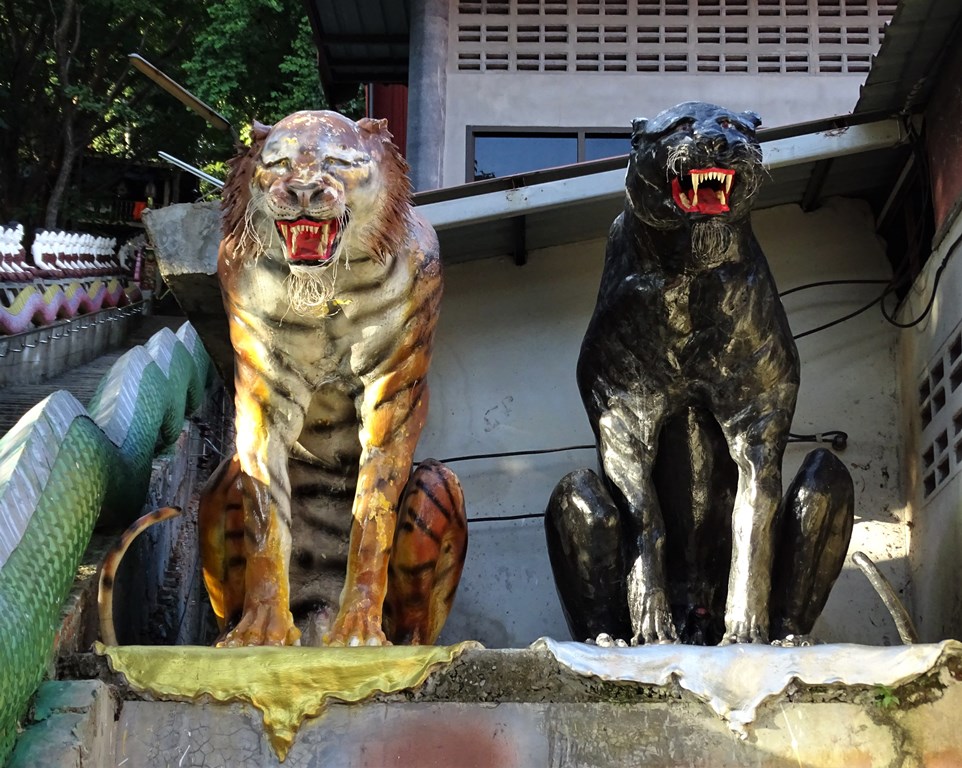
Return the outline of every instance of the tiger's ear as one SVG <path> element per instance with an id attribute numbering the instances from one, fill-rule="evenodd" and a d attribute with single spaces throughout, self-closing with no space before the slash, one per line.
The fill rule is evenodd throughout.
<path id="1" fill-rule="evenodd" d="M 646 128 L 649 119 L 640 117 L 632 120 L 632 126 L 631 143 L 632 147 L 637 147 L 639 141 Z"/>
<path id="2" fill-rule="evenodd" d="M 387 130 L 387 119 L 374 119 L 365 117 L 358 120 L 358 126 L 363 130 L 369 133 L 381 133 Z"/>
<path id="3" fill-rule="evenodd" d="M 263 124 L 256 120 L 252 122 L 251 132 L 253 141 L 258 142 L 265 140 L 272 127 L 268 125 Z"/>
<path id="4" fill-rule="evenodd" d="M 747 123 L 751 125 L 756 129 L 762 125 L 762 120 L 757 113 L 750 111 L 747 111 L 739 113 L 739 117 Z"/>

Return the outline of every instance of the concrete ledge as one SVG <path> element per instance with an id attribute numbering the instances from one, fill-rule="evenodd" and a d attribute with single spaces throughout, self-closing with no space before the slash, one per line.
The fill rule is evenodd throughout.
<path id="1" fill-rule="evenodd" d="M 97 768 L 114 764 L 112 760 L 116 705 L 107 685 L 98 680 L 78 681 L 49 681 L 42 684 L 38 691 L 34 707 L 33 723 L 19 738 L 8 768 Z"/>
<path id="2" fill-rule="evenodd" d="M 728 768 L 900 768 L 922 766 L 937 768 L 962 765 L 962 733 L 958 726 L 958 712 L 962 710 L 962 655 L 950 649 L 933 668 L 897 686 L 794 683 L 762 703 L 741 738 L 708 702 L 683 689 L 669 674 L 669 683 L 656 685 L 602 679 L 572 672 L 543 650 L 467 650 L 452 663 L 434 671 L 419 689 L 376 697 L 360 705 L 332 704 L 318 717 L 304 722 L 283 765 L 297 768 L 399 766 L 404 767 L 507 768 L 617 766 Z M 123 701 L 107 765 L 281 766 L 266 736 L 261 713 L 251 705 L 148 701 L 107 670 L 103 658 L 86 655 L 75 658 L 74 674 L 100 675 L 113 681 Z"/>

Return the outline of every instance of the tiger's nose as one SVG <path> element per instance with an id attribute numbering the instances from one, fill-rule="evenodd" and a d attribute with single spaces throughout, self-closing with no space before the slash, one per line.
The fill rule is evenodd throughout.
<path id="1" fill-rule="evenodd" d="M 320 203 L 323 198 L 323 188 L 314 184 L 303 185 L 294 183 L 289 183 L 287 187 L 287 191 L 291 201 L 303 209 L 307 209 Z"/>

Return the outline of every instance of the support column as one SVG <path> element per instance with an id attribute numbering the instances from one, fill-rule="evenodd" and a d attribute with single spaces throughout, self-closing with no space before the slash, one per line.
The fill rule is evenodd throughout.
<path id="1" fill-rule="evenodd" d="M 448 43 L 449 0 L 412 0 L 411 8 L 408 102 L 407 159 L 411 169 L 411 179 L 415 192 L 439 188 L 442 183 L 445 113 L 446 74 Z"/>

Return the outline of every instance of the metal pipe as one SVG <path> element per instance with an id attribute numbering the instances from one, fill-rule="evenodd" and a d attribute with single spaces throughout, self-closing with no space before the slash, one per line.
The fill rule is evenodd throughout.
<path id="1" fill-rule="evenodd" d="M 158 151 L 158 156 L 167 162 L 183 170 L 188 172 L 205 181 L 219 188 L 225 187 L 223 181 L 191 165 L 185 161 L 179 159 L 163 151 Z"/>

